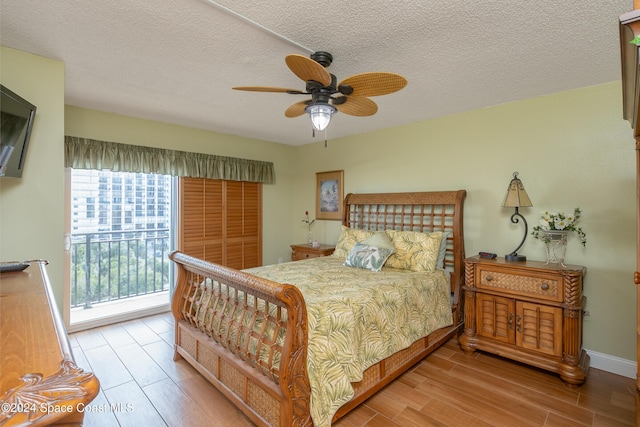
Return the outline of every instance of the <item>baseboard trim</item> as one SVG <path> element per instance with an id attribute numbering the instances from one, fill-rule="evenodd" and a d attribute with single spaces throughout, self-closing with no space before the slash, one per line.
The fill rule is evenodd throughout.
<path id="1" fill-rule="evenodd" d="M 72 324 L 67 329 L 68 334 L 94 328 L 127 321 L 162 313 L 170 311 L 170 304 L 164 304 L 166 305 L 157 306 L 139 310 L 122 313 L 116 315 Z"/>
<path id="2" fill-rule="evenodd" d="M 605 354 L 590 350 L 586 350 L 588 355 L 590 356 L 590 367 L 626 377 L 634 379 L 636 378 L 637 368 L 637 362 Z"/>

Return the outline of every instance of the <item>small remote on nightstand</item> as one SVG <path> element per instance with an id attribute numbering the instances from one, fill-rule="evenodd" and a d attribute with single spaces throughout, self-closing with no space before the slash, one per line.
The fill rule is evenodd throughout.
<path id="1" fill-rule="evenodd" d="M 497 257 L 497 254 L 488 252 L 479 252 L 479 255 L 481 258 L 494 259 Z"/>

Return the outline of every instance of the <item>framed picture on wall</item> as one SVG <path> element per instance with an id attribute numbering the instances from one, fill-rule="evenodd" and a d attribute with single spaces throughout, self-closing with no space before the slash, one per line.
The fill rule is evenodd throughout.
<path id="1" fill-rule="evenodd" d="M 343 188 L 343 170 L 338 171 L 320 172 L 316 174 L 317 187 L 316 192 L 316 219 L 323 220 L 342 220 L 343 212 L 343 201 L 344 197 Z"/>

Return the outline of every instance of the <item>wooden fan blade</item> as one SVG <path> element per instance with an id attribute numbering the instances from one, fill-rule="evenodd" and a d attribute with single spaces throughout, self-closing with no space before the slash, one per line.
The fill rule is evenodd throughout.
<path id="1" fill-rule="evenodd" d="M 355 96 L 348 96 L 346 102 L 342 104 L 334 104 L 338 111 L 347 114 L 355 116 L 369 116 L 374 114 L 377 112 L 378 108 L 377 104 L 373 101 L 365 97 Z"/>
<path id="2" fill-rule="evenodd" d="M 331 82 L 331 75 L 323 66 L 314 60 L 299 54 L 286 55 L 285 61 L 290 70 L 303 81 L 313 80 L 318 82 L 327 87 Z"/>
<path id="3" fill-rule="evenodd" d="M 308 104 L 306 103 L 309 101 L 300 101 L 290 106 L 285 112 L 285 116 L 289 118 L 297 117 L 302 115 L 305 114 L 305 108 L 306 108 Z"/>
<path id="4" fill-rule="evenodd" d="M 361 97 L 378 96 L 395 92 L 403 88 L 407 85 L 407 80 L 402 76 L 397 74 L 385 72 L 369 72 L 353 75 L 343 80 L 339 85 L 350 85 L 353 89 L 352 95 Z"/>
<path id="5" fill-rule="evenodd" d="M 234 87 L 231 89 L 238 90 L 248 91 L 267 92 L 277 92 L 293 94 L 301 94 L 306 93 L 296 89 L 281 88 L 277 87 L 259 86 L 240 86 L 238 87 Z"/>

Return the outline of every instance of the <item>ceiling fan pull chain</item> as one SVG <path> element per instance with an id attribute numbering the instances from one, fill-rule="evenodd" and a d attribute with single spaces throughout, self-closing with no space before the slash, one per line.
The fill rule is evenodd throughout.
<path id="1" fill-rule="evenodd" d="M 324 145 L 326 149 L 327 147 L 327 129 L 325 129 L 325 138 Z"/>

